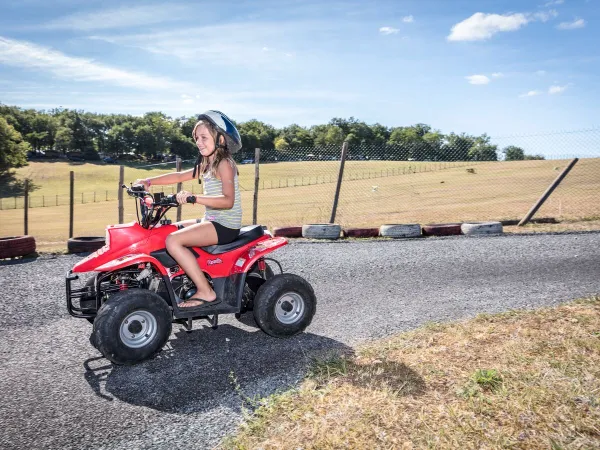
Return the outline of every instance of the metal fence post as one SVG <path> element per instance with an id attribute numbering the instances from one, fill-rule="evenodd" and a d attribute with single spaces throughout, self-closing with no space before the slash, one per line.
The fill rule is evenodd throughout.
<path id="1" fill-rule="evenodd" d="M 533 216 L 542 205 L 552 193 L 555 189 L 578 161 L 579 159 L 575 157 L 569 164 L 554 181 L 547 189 L 544 193 L 523 219 L 518 223 L 518 226 L 522 226 L 526 224 Z"/>
<path id="2" fill-rule="evenodd" d="M 119 224 L 123 223 L 124 208 L 123 201 L 123 191 L 122 186 L 124 183 L 124 166 L 120 166 L 119 180 L 118 191 L 118 214 Z"/>
<path id="3" fill-rule="evenodd" d="M 24 201 L 24 235 L 28 235 L 28 220 L 29 198 L 29 180 L 25 178 L 24 187 L 25 192 Z"/>
<path id="4" fill-rule="evenodd" d="M 254 185 L 253 208 L 253 224 L 257 224 L 257 211 L 258 201 L 259 179 L 259 168 L 260 152 L 260 148 L 255 148 L 255 176 Z M 263 183 L 263 190 L 264 188 L 264 181 Z"/>
<path id="5" fill-rule="evenodd" d="M 70 204 L 69 227 L 69 238 L 73 237 L 74 212 L 74 171 L 70 171 Z"/>
<path id="6" fill-rule="evenodd" d="M 182 166 L 182 161 L 181 159 L 178 155 L 176 158 L 176 170 L 177 172 L 181 172 Z M 177 222 L 181 221 L 182 210 L 182 206 L 180 204 L 177 208 Z M 177 192 L 181 192 L 182 190 L 182 183 L 180 182 L 178 183 L 177 184 Z"/>
<path id="7" fill-rule="evenodd" d="M 338 178 L 336 188 L 332 210 L 330 221 L 330 223 L 334 223 L 335 219 L 336 213 L 339 197 L 343 175 L 345 161 L 348 148 L 348 142 L 346 141 L 342 144 L 342 149 L 340 161 L 340 165 Z"/>

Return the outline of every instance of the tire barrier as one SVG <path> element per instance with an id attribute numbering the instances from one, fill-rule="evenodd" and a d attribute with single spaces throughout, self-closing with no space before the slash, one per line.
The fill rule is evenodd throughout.
<path id="1" fill-rule="evenodd" d="M 302 237 L 316 239 L 339 239 L 341 232 L 341 226 L 336 224 L 309 224 L 302 226 Z"/>
<path id="2" fill-rule="evenodd" d="M 91 237 L 73 237 L 68 240 L 67 245 L 68 249 L 68 253 L 82 253 L 93 252 L 99 249 L 105 245 L 105 237 Z"/>
<path id="3" fill-rule="evenodd" d="M 35 253 L 36 249 L 35 237 L 26 235 L 27 236 L 0 237 L 0 259 L 24 256 Z"/>
<path id="4" fill-rule="evenodd" d="M 421 228 L 420 224 L 385 224 L 380 227 L 380 235 L 386 237 L 398 238 L 402 238 L 421 237 Z"/>
<path id="5" fill-rule="evenodd" d="M 273 229 L 273 237 L 283 237 L 298 238 L 302 237 L 302 226 L 292 226 L 290 227 L 279 227 Z"/>
<path id="6" fill-rule="evenodd" d="M 468 235 L 480 235 L 499 234 L 503 233 L 503 228 L 501 223 L 497 221 L 491 221 L 489 222 L 473 222 L 463 223 L 461 226 L 461 230 L 463 234 Z"/>
<path id="7" fill-rule="evenodd" d="M 347 228 L 342 230 L 345 237 L 363 238 L 378 237 L 379 235 L 379 228 Z"/>
<path id="8" fill-rule="evenodd" d="M 422 226 L 422 231 L 424 236 L 440 236 L 459 235 L 462 233 L 461 228 L 461 223 L 449 223 L 445 224 L 427 224 Z"/>

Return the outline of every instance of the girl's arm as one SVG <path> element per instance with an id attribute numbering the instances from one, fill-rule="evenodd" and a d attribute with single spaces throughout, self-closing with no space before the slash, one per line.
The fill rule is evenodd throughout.
<path id="1" fill-rule="evenodd" d="M 212 196 L 200 195 L 196 196 L 196 203 L 212 208 L 221 209 L 230 209 L 234 206 L 235 196 L 234 170 L 229 161 L 225 160 L 219 164 L 218 170 L 217 168 L 218 175 L 222 182 L 223 190 L 222 195 Z"/>
<path id="2" fill-rule="evenodd" d="M 134 184 L 143 184 L 147 188 L 153 185 L 163 185 L 174 184 L 191 180 L 193 179 L 192 172 L 193 174 L 193 169 L 191 169 L 181 172 L 174 172 L 144 179 L 139 179 L 134 182 Z"/>

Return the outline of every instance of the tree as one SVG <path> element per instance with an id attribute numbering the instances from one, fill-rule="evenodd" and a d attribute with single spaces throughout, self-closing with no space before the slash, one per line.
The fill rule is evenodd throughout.
<path id="1" fill-rule="evenodd" d="M 490 137 L 485 134 L 480 136 L 475 138 L 475 142 L 473 146 L 469 151 L 468 155 L 470 160 L 475 161 L 498 161 L 497 146 L 490 144 Z"/>
<path id="2" fill-rule="evenodd" d="M 524 160 L 525 158 L 525 154 L 523 149 L 519 147 L 512 145 L 503 149 L 503 153 L 505 154 L 505 160 L 507 161 Z"/>
<path id="3" fill-rule="evenodd" d="M 10 125 L 4 117 L 0 117 L 0 172 L 3 172 L 11 168 L 21 167 L 27 164 L 27 153 L 30 148 L 28 143 L 23 141 L 21 134 Z"/>

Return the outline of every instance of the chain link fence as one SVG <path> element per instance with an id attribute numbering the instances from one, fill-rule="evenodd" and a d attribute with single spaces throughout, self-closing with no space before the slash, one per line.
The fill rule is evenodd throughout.
<path id="1" fill-rule="evenodd" d="M 474 141 L 455 136 L 452 140 L 386 145 L 365 146 L 350 142 L 344 164 L 335 222 L 345 227 L 375 227 L 391 223 L 442 223 L 491 220 L 520 220 L 575 156 L 579 161 L 534 217 L 552 217 L 559 221 L 600 219 L 600 130 L 582 130 L 577 132 L 522 136 L 510 136 Z M 69 169 L 75 172 L 74 236 L 103 236 L 105 225 L 118 223 L 118 196 L 119 166 L 96 164 L 72 165 L 61 168 L 55 163 L 38 163 L 23 171 L 33 187 L 29 197 L 29 234 L 35 236 L 39 247 L 65 245 L 69 229 Z M 341 164 L 342 145 L 260 151 L 257 222 L 270 227 L 330 222 Z M 23 198 L 4 189 L 0 194 L 0 236 L 23 235 Z M 255 177 L 255 161 L 246 159 L 238 165 L 244 224 L 252 224 Z M 175 162 L 157 164 L 124 166 L 124 182 L 175 171 Z M 124 223 L 136 220 L 135 201 L 124 195 Z M 184 205 L 181 219 L 200 217 L 204 214 L 201 206 Z M 202 193 L 202 186 L 194 180 L 183 183 L 183 189 L 196 193 Z M 176 193 L 177 185 L 154 186 L 152 192 Z M 183 161 L 182 171 L 192 167 L 193 160 Z M 174 221 L 177 215 L 174 209 L 168 216 Z M 23 180 L 14 179 L 13 187 Z"/>

